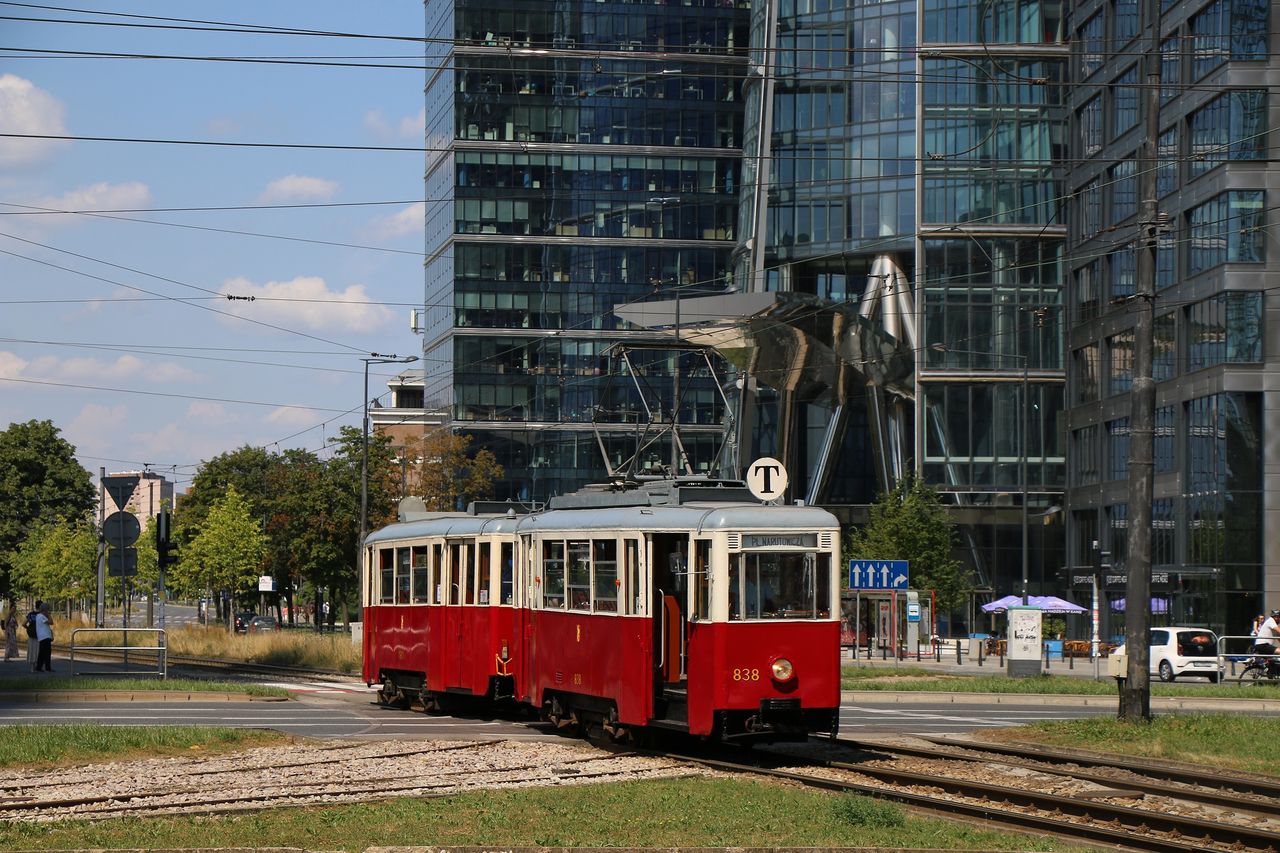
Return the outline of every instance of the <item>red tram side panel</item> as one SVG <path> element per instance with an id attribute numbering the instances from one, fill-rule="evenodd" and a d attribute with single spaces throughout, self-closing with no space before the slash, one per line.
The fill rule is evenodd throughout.
<path id="1" fill-rule="evenodd" d="M 571 694 L 580 701 L 585 700 L 599 708 L 616 707 L 619 722 L 631 726 L 647 726 L 653 714 L 653 687 L 650 619 L 624 616 L 543 610 L 532 611 L 530 653 L 531 704 L 545 709 L 550 695 Z"/>

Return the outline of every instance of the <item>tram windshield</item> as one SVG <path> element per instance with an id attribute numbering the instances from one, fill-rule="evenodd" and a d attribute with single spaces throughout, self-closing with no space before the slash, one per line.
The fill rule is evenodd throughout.
<path id="1" fill-rule="evenodd" d="M 831 579 L 830 558 L 829 554 L 761 552 L 731 555 L 729 575 L 729 620 L 807 619 L 829 619 L 831 611 Z"/>

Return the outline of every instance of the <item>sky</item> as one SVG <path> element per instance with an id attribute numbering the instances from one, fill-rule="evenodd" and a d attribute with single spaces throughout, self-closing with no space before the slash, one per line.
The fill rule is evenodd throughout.
<path id="1" fill-rule="evenodd" d="M 422 155 L 420 151 L 321 150 L 51 139 L 58 136 L 254 143 L 422 148 L 424 127 L 422 45 L 410 40 L 355 38 L 351 34 L 422 38 L 424 9 L 418 0 L 234 2 L 77 0 L 69 7 L 0 2 L 0 132 L 41 138 L 0 137 L 0 426 L 33 419 L 51 419 L 92 473 L 152 468 L 185 489 L 201 461 L 244 445 L 321 451 L 343 425 L 360 426 L 363 354 L 420 355 L 422 339 L 410 330 L 410 309 L 422 302 Z M 302 29 L 349 34 L 342 37 L 208 30 L 212 27 Z M 136 55 L 288 59 L 286 63 L 141 58 Z M 383 393 L 394 368 L 370 367 L 370 397 Z M 394 69 L 303 65 L 299 60 L 412 66 Z"/>

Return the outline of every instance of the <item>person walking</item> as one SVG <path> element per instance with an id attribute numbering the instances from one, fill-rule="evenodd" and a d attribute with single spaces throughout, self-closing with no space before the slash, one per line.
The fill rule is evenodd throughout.
<path id="1" fill-rule="evenodd" d="M 5 662 L 10 661 L 18 657 L 18 623 L 16 607 L 16 601 L 12 597 L 8 601 L 7 612 L 3 623 L 5 643 Z"/>
<path id="2" fill-rule="evenodd" d="M 48 603 L 43 603 L 36 617 L 36 626 L 39 649 L 36 662 L 36 671 L 53 672 L 51 665 L 51 647 L 54 636 L 51 622 L 50 609 Z"/>
<path id="3" fill-rule="evenodd" d="M 37 600 L 34 609 L 28 612 L 23 623 L 26 636 L 26 654 L 29 667 L 32 672 L 36 672 L 36 662 L 38 651 L 38 646 L 36 624 L 36 617 L 43 604 L 42 600 Z"/>

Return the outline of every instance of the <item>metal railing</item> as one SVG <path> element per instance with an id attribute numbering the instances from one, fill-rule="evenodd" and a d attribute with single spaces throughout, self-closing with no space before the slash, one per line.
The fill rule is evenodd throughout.
<path id="1" fill-rule="evenodd" d="M 162 679 L 167 678 L 167 654 L 165 629 L 153 628 L 77 628 L 71 632 L 70 655 L 70 674 L 76 676 L 76 653 L 117 652 L 122 653 L 124 671 L 103 673 L 80 673 L 87 675 L 99 674 L 122 675 L 155 675 Z M 101 635 L 108 634 L 123 635 L 122 645 L 106 645 L 94 644 L 77 646 L 77 638 L 79 634 Z M 130 652 L 140 652 L 145 654 L 135 657 L 136 660 L 150 659 L 154 653 L 155 669 L 128 670 Z M 128 636 L 132 633 L 154 634 L 156 644 L 152 646 L 130 645 Z"/>
<path id="2" fill-rule="evenodd" d="M 1256 651 L 1255 643 L 1257 638 L 1251 635 L 1236 635 L 1232 636 L 1219 636 L 1217 643 L 1217 656 L 1220 667 L 1230 667 L 1230 676 L 1236 676 L 1236 666 L 1246 667 L 1254 660 L 1265 661 L 1269 664 L 1280 659 L 1280 653 L 1267 654 Z M 1275 647 L 1280 648 L 1280 637 L 1275 637 L 1274 641 Z M 1259 680 L 1280 681 L 1280 679 L 1268 678 Z"/>

